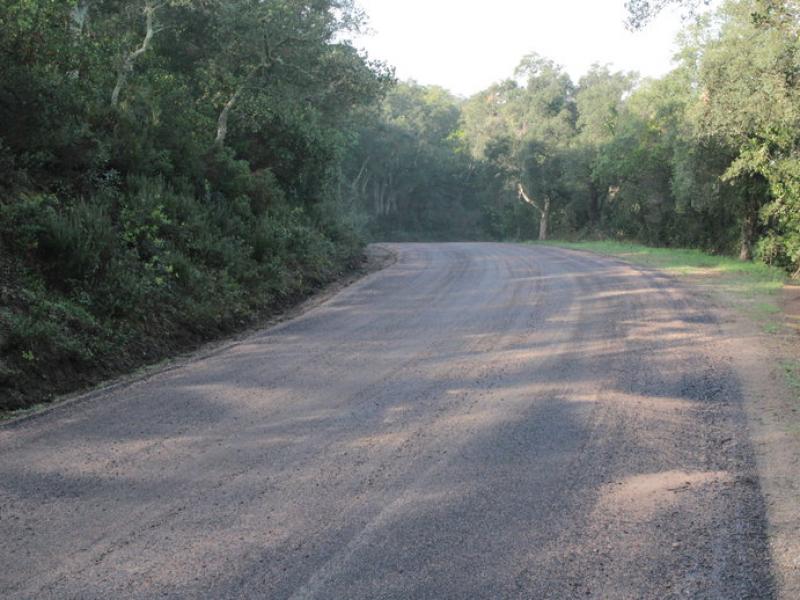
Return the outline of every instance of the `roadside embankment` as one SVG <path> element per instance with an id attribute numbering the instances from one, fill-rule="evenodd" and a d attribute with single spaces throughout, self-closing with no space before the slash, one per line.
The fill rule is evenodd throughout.
<path id="1" fill-rule="evenodd" d="M 230 342 L 253 331 L 295 316 L 311 308 L 362 277 L 391 263 L 395 255 L 381 247 L 370 246 L 356 256 L 343 256 L 318 279 L 298 277 L 298 283 L 291 292 L 281 298 L 265 297 L 260 301 L 252 296 L 249 312 L 242 307 L 235 307 L 235 318 L 216 319 L 209 313 L 206 321 L 189 325 L 183 324 L 184 315 L 174 322 L 167 322 L 175 307 L 165 306 L 162 314 L 154 313 L 145 322 L 127 321 L 106 323 L 102 330 L 81 329 L 74 319 L 60 319 L 59 309 L 72 308 L 70 301 L 53 293 L 35 296 L 25 285 L 25 279 L 11 269 L 0 281 L 0 369 L 0 422 L 38 412 L 56 402 L 80 396 L 93 389 L 103 389 L 159 371 Z M 58 345 L 68 342 L 72 346 L 85 341 L 83 349 L 92 360 L 66 360 Z M 233 307 L 217 304 L 218 315 L 229 315 Z M 37 349 L 19 349 L 21 341 L 38 345 Z M 31 303 L 22 302 L 26 294 L 32 299 Z M 51 310 L 37 310 L 43 304 Z M 211 307 L 213 297 L 206 300 Z"/>

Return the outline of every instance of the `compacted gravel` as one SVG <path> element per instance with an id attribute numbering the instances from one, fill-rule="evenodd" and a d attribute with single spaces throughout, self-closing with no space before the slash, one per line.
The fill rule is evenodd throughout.
<path id="1" fill-rule="evenodd" d="M 251 598 L 284 599 L 664 598 L 768 599 L 774 596 L 765 533 L 764 507 L 744 422 L 739 379 L 720 343 L 721 329 L 714 312 L 668 277 L 607 258 L 549 247 L 502 244 L 391 244 L 397 263 L 364 279 L 304 315 L 176 368 L 0 428 L 0 598 Z"/>

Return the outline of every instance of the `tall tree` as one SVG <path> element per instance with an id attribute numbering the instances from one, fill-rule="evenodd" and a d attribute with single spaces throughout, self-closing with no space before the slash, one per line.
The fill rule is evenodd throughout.
<path id="1" fill-rule="evenodd" d="M 496 165 L 521 200 L 535 210 L 539 218 L 538 239 L 543 240 L 548 238 L 554 205 L 563 206 L 570 197 L 574 180 L 570 166 L 572 145 L 576 132 L 576 116 L 573 85 L 568 75 L 557 64 L 534 53 L 523 58 L 515 73 L 515 78 L 492 88 L 472 101 L 473 109 L 465 131 L 472 135 L 471 147 L 477 158 L 485 159 Z M 474 123 L 475 118 L 488 118 L 481 123 Z"/>
<path id="2" fill-rule="evenodd" d="M 704 46 L 700 70 L 701 97 L 700 118 L 703 133 L 710 139 L 718 139 L 735 149 L 736 154 L 722 177 L 726 181 L 740 184 L 746 192 L 741 214 L 742 234 L 741 257 L 750 259 L 759 233 L 759 214 L 766 220 L 765 225 L 772 225 L 767 252 L 776 261 L 791 264 L 800 270 L 800 217 L 796 216 L 800 207 L 800 56 L 798 41 L 800 2 L 781 0 L 746 0 L 727 4 L 721 15 L 723 20 L 717 36 Z"/>
<path id="3" fill-rule="evenodd" d="M 578 135 L 575 141 L 584 174 L 588 196 L 588 216 L 591 226 L 597 227 L 608 188 L 618 183 L 608 169 L 607 150 L 617 132 L 620 115 L 626 97 L 632 90 L 636 82 L 635 75 L 618 72 L 613 73 L 605 66 L 593 65 L 589 72 L 580 79 L 575 96 L 578 115 L 577 122 Z"/>

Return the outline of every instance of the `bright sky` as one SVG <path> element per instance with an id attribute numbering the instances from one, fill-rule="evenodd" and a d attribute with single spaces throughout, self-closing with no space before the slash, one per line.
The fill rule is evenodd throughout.
<path id="1" fill-rule="evenodd" d="M 395 67 L 399 79 L 414 79 L 423 84 L 438 84 L 460 95 L 467 96 L 486 88 L 492 83 L 510 76 L 521 58 L 534 51 L 561 64 L 576 81 L 594 63 L 610 63 L 615 70 L 637 71 L 644 76 L 658 77 L 670 70 L 675 37 L 680 28 L 680 18 L 675 11 L 665 12 L 641 32 L 631 33 L 624 28 L 625 10 L 622 0 L 357 0 L 369 16 L 372 34 L 355 40 L 356 45 L 367 50 L 371 58 L 384 60 Z"/>

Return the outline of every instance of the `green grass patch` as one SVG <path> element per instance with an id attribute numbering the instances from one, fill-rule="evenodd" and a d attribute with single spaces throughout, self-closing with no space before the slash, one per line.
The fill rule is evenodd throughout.
<path id="1" fill-rule="evenodd" d="M 786 380 L 795 393 L 800 394 L 800 365 L 796 361 L 788 360 L 783 360 L 780 364 L 784 372 Z"/>
<path id="2" fill-rule="evenodd" d="M 794 397 L 796 407 L 800 402 L 800 363 L 796 359 L 788 360 L 784 359 L 779 363 L 783 371 L 785 380 Z M 795 419 L 787 420 L 787 427 L 789 431 L 800 435 L 800 423 Z"/>
<path id="3" fill-rule="evenodd" d="M 709 254 L 698 250 L 670 248 L 654 248 L 637 244 L 608 241 L 586 242 L 568 242 L 554 241 L 547 244 L 579 250 L 584 250 L 621 258 L 630 262 L 660 269 L 675 276 L 688 278 L 712 291 L 727 292 L 735 306 L 763 325 L 771 324 L 781 313 L 777 297 L 786 279 L 785 271 L 760 263 L 743 261 L 730 257 Z"/>

